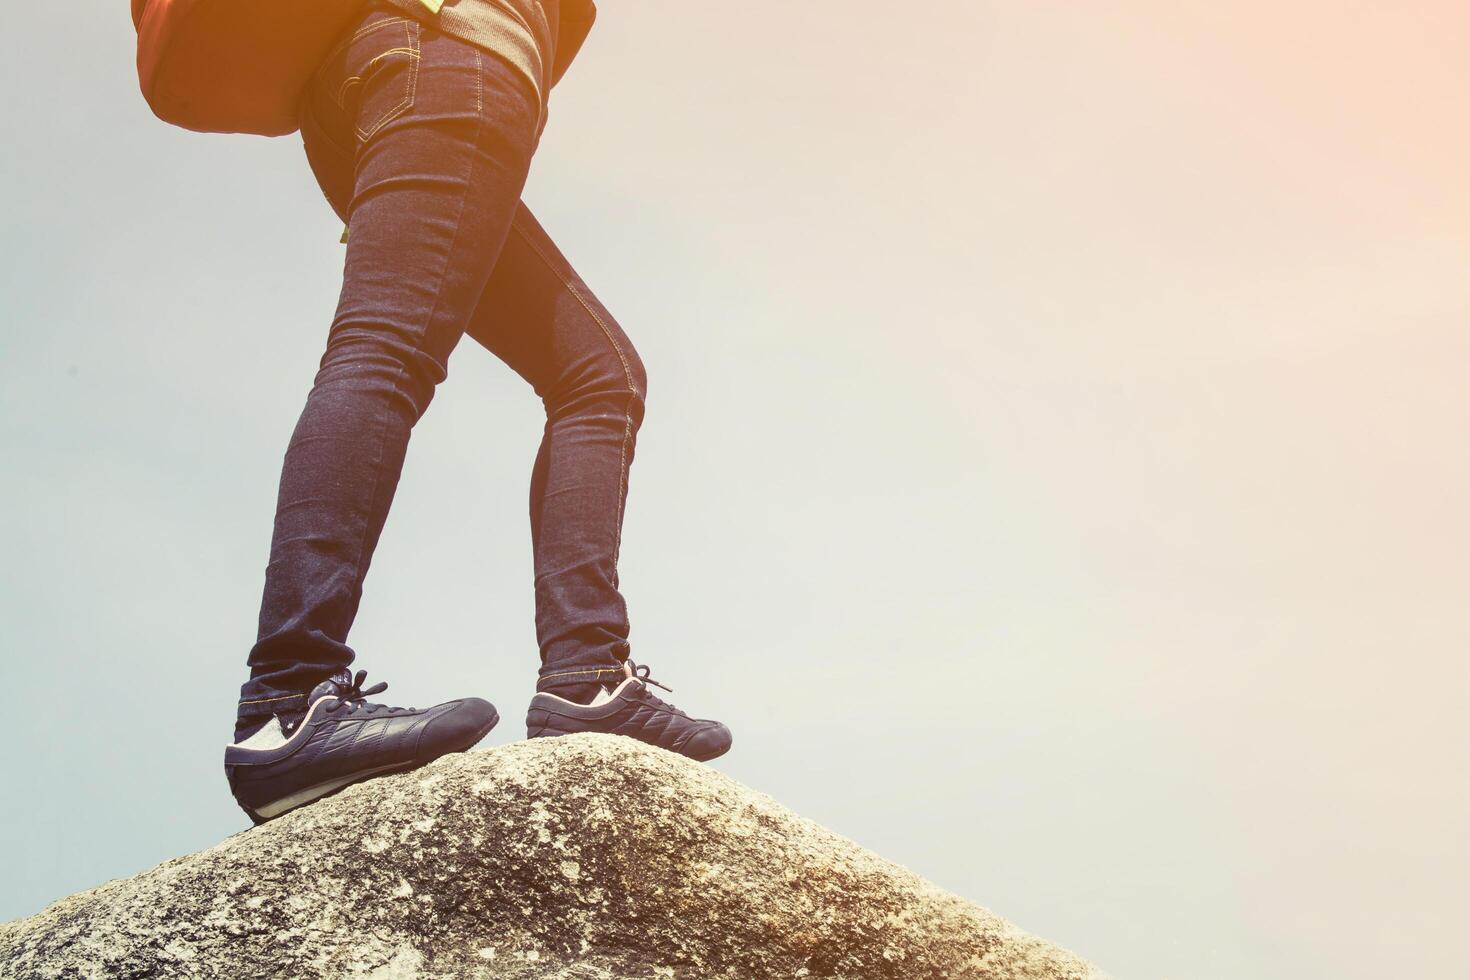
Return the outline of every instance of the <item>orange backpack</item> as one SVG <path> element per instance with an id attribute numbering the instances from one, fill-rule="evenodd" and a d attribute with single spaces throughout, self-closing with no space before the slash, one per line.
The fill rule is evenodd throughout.
<path id="1" fill-rule="evenodd" d="M 305 85 L 355 15 L 361 14 L 367 0 L 131 0 L 133 19 L 138 32 L 137 64 L 142 92 L 156 116 L 170 123 L 196 131 L 285 135 L 297 130 L 297 102 Z"/>
<path id="2" fill-rule="evenodd" d="M 165 121 L 195 131 L 286 135 L 298 129 L 297 106 L 302 90 L 340 36 L 367 5 L 368 0 L 131 0 L 133 19 L 138 32 L 137 64 L 141 89 L 153 112 Z M 594 0 L 561 0 L 556 53 L 550 83 L 555 85 L 575 57 L 597 16 Z"/>

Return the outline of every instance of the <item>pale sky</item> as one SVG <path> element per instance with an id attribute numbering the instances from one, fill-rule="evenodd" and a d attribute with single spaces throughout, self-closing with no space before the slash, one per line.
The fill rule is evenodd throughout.
<path id="1" fill-rule="evenodd" d="M 691 711 L 730 723 L 736 748 L 716 766 L 798 811 L 1132 980 L 1351 980 L 1457 974 L 1470 868 L 1470 666 L 1470 467 L 1464 447 L 1470 412 L 1470 145 L 1463 4 L 1144 2 L 690 5 L 603 0 L 599 24 L 554 98 L 526 200 L 636 343 L 651 376 L 621 551 L 634 651 Z M 10 746 L 0 766 L 0 920 L 214 842 L 245 827 L 219 767 L 257 611 L 280 459 L 321 354 L 340 279 L 339 226 L 311 181 L 297 138 L 202 137 L 157 123 L 136 92 L 126 4 L 59 23 L 47 5 L 18 4 L 6 60 L 0 274 L 0 622 Z M 525 491 L 541 424 L 540 403 L 510 370 L 467 342 L 417 434 L 351 642 L 395 705 L 488 696 L 506 718 L 485 744 L 518 739 L 536 664 Z"/>

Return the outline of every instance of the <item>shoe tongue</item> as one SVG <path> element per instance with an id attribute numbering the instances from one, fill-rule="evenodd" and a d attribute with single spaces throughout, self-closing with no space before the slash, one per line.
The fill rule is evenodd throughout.
<path id="1" fill-rule="evenodd" d="M 341 697 L 352 685 L 352 673 L 345 668 L 340 670 L 329 678 L 317 684 L 310 693 L 307 700 L 308 705 L 315 703 L 320 697 Z"/>

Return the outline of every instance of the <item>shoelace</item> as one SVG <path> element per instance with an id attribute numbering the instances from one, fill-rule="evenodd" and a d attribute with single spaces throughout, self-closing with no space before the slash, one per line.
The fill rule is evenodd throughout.
<path id="1" fill-rule="evenodd" d="M 366 702 L 367 697 L 381 693 L 388 688 L 387 682 L 379 682 L 366 690 L 362 686 L 367 674 L 366 670 L 357 670 L 350 686 L 344 687 L 339 683 L 338 704 L 332 706 L 330 710 L 335 711 L 344 707 L 350 713 L 362 708 L 368 714 L 380 709 L 397 710 L 385 705 Z"/>
<path id="2" fill-rule="evenodd" d="M 647 685 L 653 685 L 671 693 L 673 689 L 652 678 L 650 668 L 645 665 L 640 665 L 629 659 L 625 662 L 631 672 L 631 676 L 643 682 L 644 686 L 643 691 L 645 699 L 655 704 L 683 717 L 689 717 L 686 713 L 658 697 L 648 690 Z"/>

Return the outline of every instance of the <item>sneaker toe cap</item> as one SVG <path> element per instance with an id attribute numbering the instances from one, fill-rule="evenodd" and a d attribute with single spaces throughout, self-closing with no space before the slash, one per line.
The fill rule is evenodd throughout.
<path id="1" fill-rule="evenodd" d="M 426 722 L 420 742 L 420 754 L 436 756 L 445 752 L 462 751 L 472 747 L 498 722 L 498 713 L 493 705 L 481 698 L 466 698 L 443 706 Z"/>
<path id="2" fill-rule="evenodd" d="M 690 738 L 684 747 L 684 754 L 698 761 L 708 761 L 727 753 L 732 745 L 732 736 L 728 727 L 721 723 L 715 723 L 702 729 Z"/>

